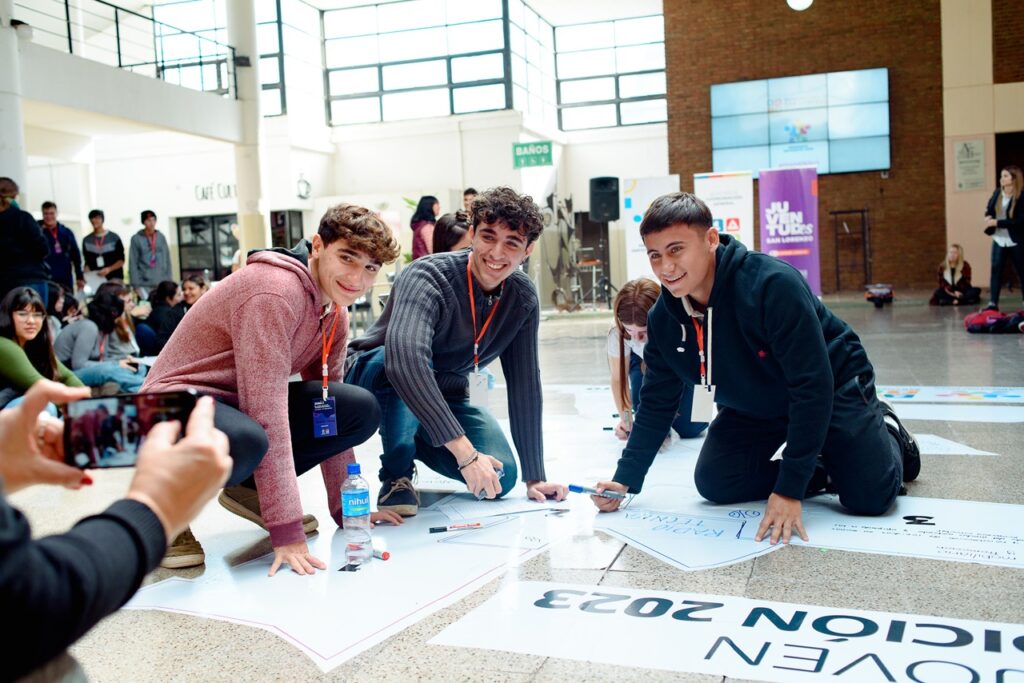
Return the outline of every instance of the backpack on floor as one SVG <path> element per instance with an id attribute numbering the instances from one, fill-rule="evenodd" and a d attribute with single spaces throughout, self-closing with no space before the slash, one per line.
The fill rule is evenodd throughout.
<path id="1" fill-rule="evenodd" d="M 874 304 L 875 308 L 882 308 L 885 303 L 891 303 L 894 298 L 894 291 L 891 284 L 883 283 L 874 283 L 865 285 L 865 291 L 864 296 L 866 300 Z"/>
<path id="2" fill-rule="evenodd" d="M 967 315 L 964 319 L 965 328 L 970 333 L 987 333 L 991 334 L 1008 333 L 1013 333 L 1021 331 L 1021 324 L 1024 320 L 1024 310 L 1009 315 L 996 310 L 985 310 Z"/>

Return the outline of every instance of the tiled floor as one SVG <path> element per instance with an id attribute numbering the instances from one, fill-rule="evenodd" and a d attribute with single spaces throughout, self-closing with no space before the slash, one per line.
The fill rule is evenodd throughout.
<path id="1" fill-rule="evenodd" d="M 592 665 L 567 660 L 426 644 L 435 634 L 492 595 L 503 581 L 548 580 L 598 585 L 709 593 L 803 603 L 1019 623 L 1024 622 L 1024 584 L 1018 571 L 1004 568 L 794 547 L 733 566 L 702 572 L 681 572 L 601 534 L 573 540 L 539 556 L 454 605 L 439 612 L 357 656 L 325 676 L 306 656 L 271 633 L 234 624 L 159 612 L 122 611 L 110 617 L 71 650 L 89 677 L 95 681 L 246 680 L 397 680 L 612 681 L 637 680 L 720 681 L 721 677 Z M 1024 335 L 970 336 L 963 331 L 961 310 L 928 308 L 918 294 L 878 311 L 858 299 L 827 300 L 860 334 L 876 367 L 879 384 L 1024 386 Z M 910 486 L 910 495 L 1024 504 L 1024 424 L 998 425 L 931 421 L 907 425 L 1001 455 L 997 457 L 925 456 L 921 478 Z M 541 327 L 541 374 L 546 384 L 607 384 L 604 335 L 610 319 L 606 314 L 552 315 Z M 31 518 L 38 534 L 61 530 L 79 517 L 101 508 L 125 489 L 129 472 L 104 473 L 92 491 L 80 494 L 38 488 L 13 497 Z M 247 543 L 231 558 L 209 557 L 208 562 L 236 562 L 268 551 L 268 543 Z M 573 412 L 572 398 L 549 391 L 544 408 L 549 415 Z M 303 495 L 323 495 L 318 474 L 302 478 Z M 203 570 L 176 572 L 157 570 L 147 581 L 158 581 L 172 575 L 195 576 Z M 416 588 L 395 586 L 397 592 Z M 495 412 L 504 413 L 503 400 Z"/>

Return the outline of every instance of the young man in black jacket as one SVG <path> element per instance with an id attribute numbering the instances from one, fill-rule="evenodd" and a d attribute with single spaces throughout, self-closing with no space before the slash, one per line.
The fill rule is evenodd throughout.
<path id="1" fill-rule="evenodd" d="M 920 471 L 919 448 L 888 405 L 877 400 L 873 368 L 855 331 L 818 301 L 797 269 L 773 257 L 748 250 L 733 238 L 717 234 L 709 208 L 691 193 L 675 193 L 659 197 L 646 212 L 640 228 L 652 267 L 663 285 L 662 294 L 648 315 L 647 368 L 639 412 L 612 481 L 598 483 L 598 489 L 637 493 L 672 421 L 685 383 L 695 387 L 693 420 L 709 421 L 713 403 L 719 407 L 696 465 L 695 483 L 702 497 L 723 505 L 768 498 L 756 539 L 788 542 L 793 532 L 808 540 L 802 524 L 802 499 L 832 484 L 844 506 L 854 514 L 881 515 L 891 507 L 904 481 L 912 481 Z M 621 500 L 595 497 L 594 502 L 604 511 L 616 510 Z"/>
<path id="2" fill-rule="evenodd" d="M 168 540 L 182 531 L 224 484 L 232 465 L 226 436 L 215 428 L 213 399 L 201 398 L 189 419 L 185 437 L 174 444 L 181 426 L 175 422 L 158 423 L 149 432 L 139 454 L 135 474 L 126 497 L 100 513 L 83 519 L 68 532 L 33 541 L 27 519 L 6 501 L 5 495 L 31 485 L 44 483 L 76 488 L 92 483 L 89 475 L 63 463 L 63 427 L 59 421 L 40 414 L 48 402 L 63 403 L 89 396 L 89 392 L 41 379 L 26 394 L 21 406 L 0 412 L 0 604 L 9 627 L 0 647 L 0 680 L 15 680 L 31 672 L 63 651 L 103 618 L 120 608 L 137 590 L 145 575 L 156 567 L 164 555 Z"/>

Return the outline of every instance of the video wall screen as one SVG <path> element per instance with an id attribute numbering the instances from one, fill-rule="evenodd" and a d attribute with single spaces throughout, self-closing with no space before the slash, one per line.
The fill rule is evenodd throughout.
<path id="1" fill-rule="evenodd" d="M 752 170 L 756 176 L 759 169 L 817 165 L 819 174 L 882 170 L 890 169 L 890 133 L 888 68 L 877 68 L 712 85 L 710 89 L 713 161 L 713 172 Z"/>

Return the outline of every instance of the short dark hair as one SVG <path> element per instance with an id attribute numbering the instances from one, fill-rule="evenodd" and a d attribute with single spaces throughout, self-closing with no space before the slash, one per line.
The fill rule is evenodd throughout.
<path id="1" fill-rule="evenodd" d="M 703 201 L 693 194 L 684 192 L 677 192 L 663 195 L 657 198 L 646 211 L 640 226 L 640 233 L 641 237 L 662 231 L 672 226 L 682 224 L 695 228 L 706 229 L 713 226 L 712 212 Z"/>
<path id="2" fill-rule="evenodd" d="M 52 201 L 44 201 L 41 206 L 41 210 L 46 211 L 44 210 L 50 209 L 57 210 L 57 205 Z"/>
<path id="3" fill-rule="evenodd" d="M 124 313 L 124 303 L 119 296 L 112 291 L 104 291 L 96 294 L 87 305 L 88 311 L 88 319 L 96 324 L 102 334 L 108 334 L 112 333 L 116 326 L 116 319 Z"/>
<path id="4" fill-rule="evenodd" d="M 479 193 L 476 189 L 472 187 L 469 187 L 464 190 L 463 195 L 464 197 L 468 195 L 478 195 Z"/>
<path id="5" fill-rule="evenodd" d="M 343 203 L 329 208 L 322 217 L 317 232 L 325 247 L 340 239 L 344 239 L 351 248 L 364 253 L 372 259 L 382 264 L 390 263 L 396 260 L 400 253 L 399 245 L 390 227 L 374 212 L 364 207 Z"/>
<path id="6" fill-rule="evenodd" d="M 161 304 L 166 304 L 168 299 L 172 298 L 178 293 L 179 285 L 173 281 L 167 280 L 160 282 L 154 290 L 150 294 L 150 301 Z"/>
<path id="7" fill-rule="evenodd" d="M 537 240 L 543 231 L 544 227 L 540 209 L 529 195 L 521 195 L 507 185 L 486 190 L 477 196 L 471 206 L 472 224 L 475 229 L 481 224 L 505 223 L 509 228 L 518 232 L 524 236 L 529 244 Z"/>
<path id="8" fill-rule="evenodd" d="M 452 251 L 455 246 L 469 230 L 469 217 L 466 212 L 461 210 L 454 213 L 445 214 L 437 220 L 432 237 L 432 253 L 443 253 Z"/>
<path id="9" fill-rule="evenodd" d="M 99 209 L 92 209 L 88 214 L 89 221 L 97 217 L 101 219 L 101 220 L 105 220 L 105 215 L 103 211 Z"/>
<path id="10" fill-rule="evenodd" d="M 140 215 L 140 223 L 144 223 L 147 218 L 151 216 L 154 220 L 158 217 L 155 212 L 147 209 L 142 211 Z"/>

